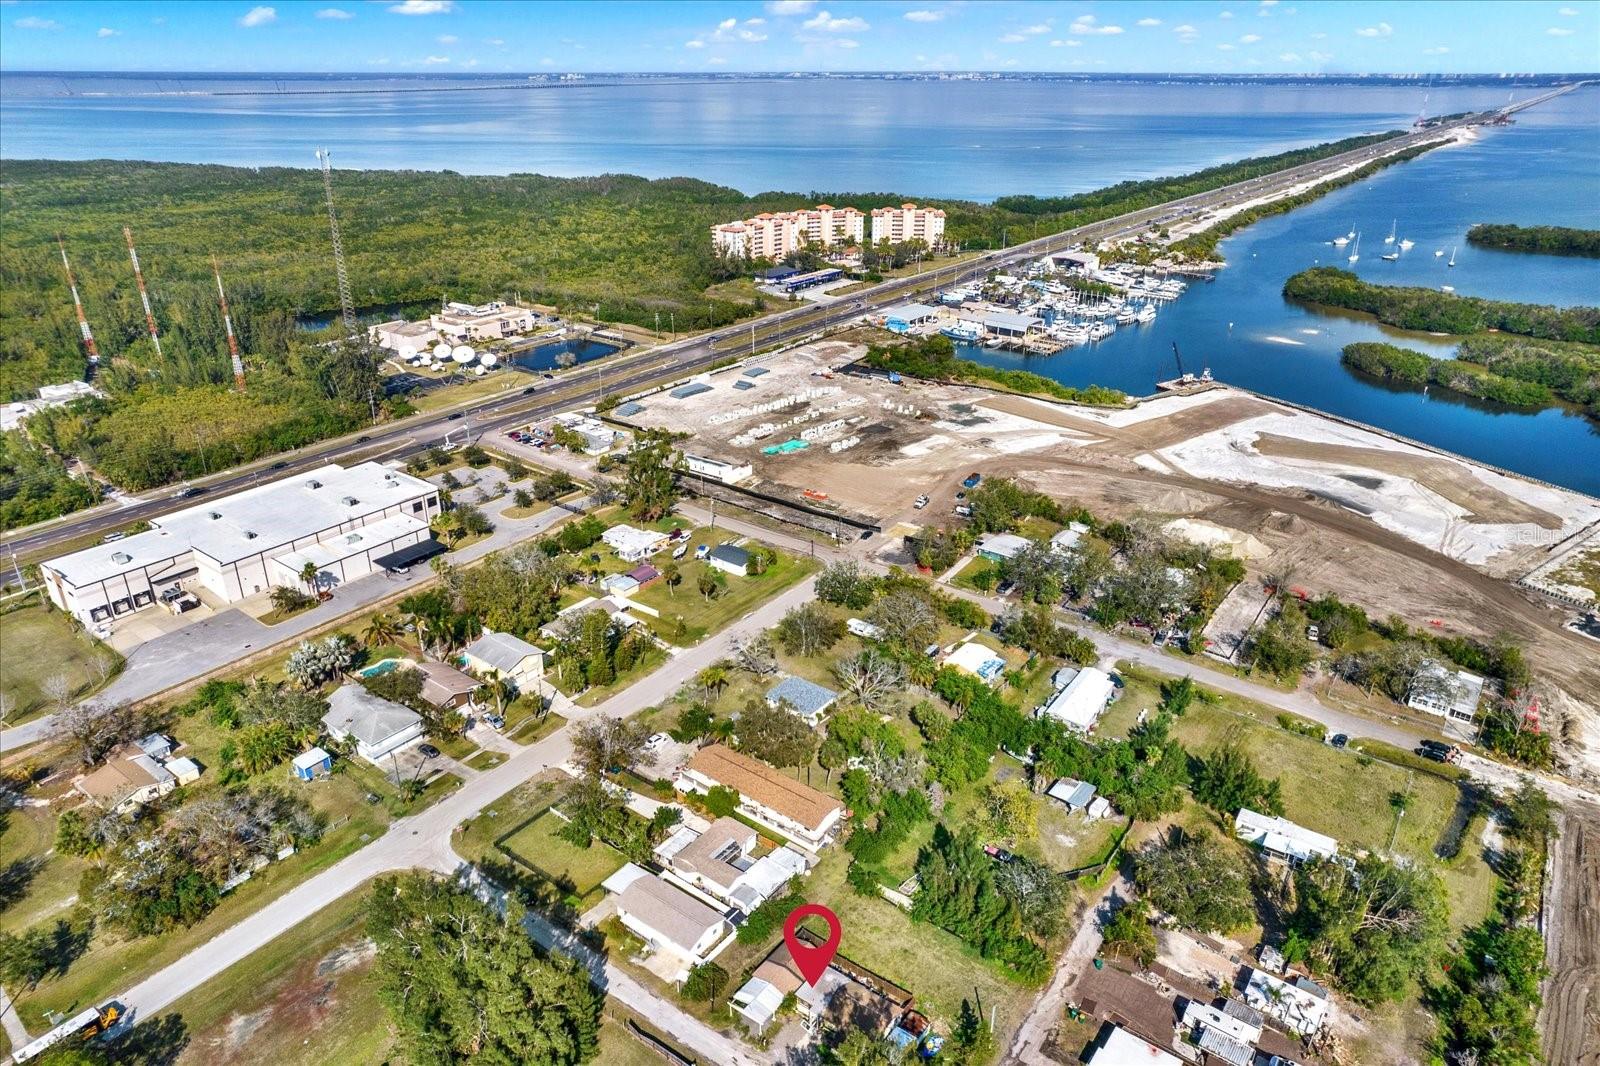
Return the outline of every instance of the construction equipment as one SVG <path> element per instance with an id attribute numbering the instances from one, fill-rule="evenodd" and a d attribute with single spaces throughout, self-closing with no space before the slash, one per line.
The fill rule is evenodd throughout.
<path id="1" fill-rule="evenodd" d="M 114 1001 L 97 1008 L 88 1008 L 57 1026 L 13 1053 L 13 1061 L 18 1064 L 26 1063 L 66 1040 L 76 1037 L 86 1041 L 109 1031 L 122 1017 L 124 1010 L 121 1004 Z"/>
<path id="2" fill-rule="evenodd" d="M 1177 342 L 1173 342 L 1172 346 L 1177 367 L 1178 373 L 1178 381 L 1187 381 L 1192 376 L 1185 372 Z"/>
<path id="3" fill-rule="evenodd" d="M 67 255 L 62 237 L 58 235 L 58 245 L 72 296 L 83 342 L 89 357 L 91 376 L 100 359 L 97 346 L 85 314 L 73 272 Z"/>
<path id="4" fill-rule="evenodd" d="M 348 338 L 355 338 L 357 328 L 353 304 L 333 197 L 330 166 L 331 154 L 325 149 L 320 149 L 315 153 L 321 165 L 335 264 L 338 290 L 341 306 L 341 316 Z"/>
<path id="5" fill-rule="evenodd" d="M 220 269 L 217 259 L 213 254 L 212 260 L 219 296 L 219 302 L 229 348 L 236 389 L 242 393 L 245 389 L 244 370 L 235 335 L 225 292 L 220 274 Z"/>
<path id="6" fill-rule="evenodd" d="M 147 328 L 158 358 L 162 357 L 162 348 L 141 268 L 132 236 L 130 227 L 124 226 L 123 231 L 136 279 L 138 290 L 147 322 Z"/>

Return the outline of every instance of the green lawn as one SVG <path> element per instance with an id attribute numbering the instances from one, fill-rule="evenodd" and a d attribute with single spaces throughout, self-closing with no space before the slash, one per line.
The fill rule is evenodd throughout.
<path id="1" fill-rule="evenodd" d="M 505 839 L 501 846 L 529 865 L 536 868 L 558 882 L 564 882 L 574 896 L 585 897 L 627 861 L 620 852 L 596 840 L 588 849 L 577 848 L 556 836 L 563 823 L 555 813 L 546 811 Z"/>
<path id="2" fill-rule="evenodd" d="M 992 591 L 999 583 L 999 565 L 980 556 L 975 556 L 965 563 L 949 581 L 954 586 L 980 592 Z"/>
<path id="3" fill-rule="evenodd" d="M 664 580 L 657 580 L 634 594 L 631 598 L 660 612 L 660 618 L 648 622 L 661 638 L 682 646 L 691 645 L 716 632 L 749 613 L 758 605 L 804 579 L 819 568 L 814 560 L 779 551 L 777 560 L 763 574 L 744 577 L 726 575 L 726 585 L 709 601 L 696 590 L 699 579 L 709 568 L 707 563 L 693 559 L 691 554 L 677 563 L 683 580 L 675 589 L 669 589 Z M 689 537 L 691 545 L 706 544 L 715 545 L 725 538 L 714 529 L 697 529 Z M 659 568 L 665 564 L 658 560 L 654 563 Z"/>
<path id="4" fill-rule="evenodd" d="M 67 855 L 53 854 L 56 816 L 50 809 L 37 807 L 13 808 L 4 815 L 7 827 L 0 835 L 0 871 L 10 870 L 17 863 L 33 864 L 34 871 L 21 898 L 0 912 L 0 932 L 17 932 L 45 919 L 65 915 L 76 895 L 84 861 Z"/>
<path id="5" fill-rule="evenodd" d="M 80 629 L 67 614 L 33 599 L 0 615 L 0 694 L 7 698 L 10 712 L 7 722 L 13 726 L 43 712 L 54 704 L 45 687 L 57 675 L 64 678 L 70 698 L 81 699 L 104 684 L 94 663 L 98 659 L 108 664 L 113 673 L 121 667 L 122 656 Z"/>
<path id="6" fill-rule="evenodd" d="M 165 1013 L 182 1017 L 191 1039 L 178 1065 L 272 1063 L 276 1066 L 375 1065 L 388 1060 L 394 1043 L 387 1016 L 370 980 L 371 960 L 364 928 L 367 892 L 364 887 L 338 900 L 176 1002 Z"/>
<path id="7" fill-rule="evenodd" d="M 492 768 L 507 760 L 507 756 L 502 752 L 491 750 L 481 750 L 475 755 L 465 760 L 465 765 L 474 770 L 484 771 Z"/>

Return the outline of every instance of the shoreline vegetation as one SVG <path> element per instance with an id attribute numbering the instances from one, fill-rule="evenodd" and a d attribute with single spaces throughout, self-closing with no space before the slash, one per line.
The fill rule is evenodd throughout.
<path id="1" fill-rule="evenodd" d="M 1381 323 L 1406 330 L 1467 336 L 1490 331 L 1538 340 L 1573 342 L 1600 346 L 1600 306 L 1558 307 L 1488 300 L 1417 287 L 1376 285 L 1363 280 L 1355 274 L 1335 267 L 1314 267 L 1291 276 L 1284 284 L 1283 296 L 1297 302 L 1371 314 Z"/>
<path id="2" fill-rule="evenodd" d="M 1480 223 L 1475 225 L 1468 231 L 1466 239 L 1469 244 L 1505 251 L 1594 258 L 1600 258 L 1600 230 L 1585 229 L 1556 226 L 1539 226 L 1525 227 L 1513 224 Z"/>
<path id="3" fill-rule="evenodd" d="M 1017 394 L 1043 396 L 1076 404 L 1101 407 L 1124 407 L 1129 399 L 1122 391 L 1095 385 L 1075 389 L 1033 372 L 992 368 L 958 357 L 949 338 L 934 335 L 906 345 L 873 345 L 859 362 L 871 368 L 918 379 L 974 385 L 991 385 Z"/>
<path id="4" fill-rule="evenodd" d="M 1575 345 L 1555 346 L 1555 342 L 1533 342 L 1492 334 L 1463 338 L 1454 359 L 1438 359 L 1421 352 L 1381 342 L 1362 342 L 1346 345 L 1341 352 L 1341 363 L 1354 370 L 1390 382 L 1416 386 L 1433 386 L 1477 398 L 1529 410 L 1569 405 L 1580 407 L 1589 418 L 1600 419 L 1600 352 Z"/>
<path id="5" fill-rule="evenodd" d="M 1239 230 L 1264 219 L 1286 213 L 1313 202 L 1338 189 L 1361 181 L 1390 166 L 1414 159 L 1426 152 L 1452 142 L 1441 140 L 1415 146 L 1389 156 L 1371 161 L 1342 176 L 1322 182 L 1301 193 L 1271 201 L 1233 214 L 1198 232 L 1174 242 L 1168 246 L 1168 252 L 1178 254 L 1192 262 L 1225 263 L 1218 247 L 1219 243 Z"/>

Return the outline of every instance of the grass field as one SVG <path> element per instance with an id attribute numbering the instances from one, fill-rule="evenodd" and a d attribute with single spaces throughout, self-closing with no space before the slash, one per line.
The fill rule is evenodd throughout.
<path id="1" fill-rule="evenodd" d="M 97 658 L 107 664 L 113 673 L 123 662 L 118 654 L 75 626 L 70 617 L 54 608 L 34 602 L 0 614 L 0 694 L 7 699 L 10 712 L 7 723 L 15 725 L 47 710 L 54 702 L 45 689 L 52 677 L 63 677 L 71 698 L 82 699 L 104 683 L 94 664 Z"/>
<path id="2" fill-rule="evenodd" d="M 338 900 L 179 1000 L 166 1013 L 179 1015 L 189 1029 L 190 1043 L 178 1060 L 179 1066 L 272 1063 L 276 1066 L 364 1066 L 388 1061 L 394 1041 L 385 1011 L 368 979 L 372 961 L 364 929 L 366 893 L 365 887 Z"/>
<path id="3" fill-rule="evenodd" d="M 48 808 L 20 807 L 5 813 L 6 828 L 0 835 L 0 875 L 24 869 L 23 863 L 34 869 L 20 898 L 0 911 L 0 932 L 14 933 L 47 919 L 65 914 L 76 894 L 84 861 L 70 856 L 53 854 L 56 818 Z"/>
<path id="4" fill-rule="evenodd" d="M 596 840 L 588 849 L 577 848 L 556 836 L 563 822 L 555 813 L 545 811 L 502 842 L 502 846 L 514 855 L 565 886 L 574 896 L 585 897 L 627 861 L 620 852 Z"/>

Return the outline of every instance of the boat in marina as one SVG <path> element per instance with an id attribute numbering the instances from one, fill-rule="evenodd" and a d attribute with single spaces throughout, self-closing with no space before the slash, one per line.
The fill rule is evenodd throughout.
<path id="1" fill-rule="evenodd" d="M 1352 253 L 1347 257 L 1347 261 L 1352 264 L 1358 262 L 1359 258 L 1359 244 L 1360 238 L 1358 233 L 1355 238 L 1355 243 Z"/>
<path id="2" fill-rule="evenodd" d="M 1146 303 L 1140 308 L 1135 317 L 1137 322 L 1142 323 L 1147 323 L 1153 321 L 1156 317 L 1157 313 L 1156 309 L 1152 304 Z"/>
<path id="3" fill-rule="evenodd" d="M 1383 244 L 1392 244 L 1396 242 L 1397 228 L 1397 219 L 1392 223 L 1391 232 L 1384 240 Z"/>
<path id="4" fill-rule="evenodd" d="M 1340 236 L 1334 239 L 1331 243 L 1337 247 L 1343 247 L 1349 244 L 1350 240 L 1348 237 Z"/>
<path id="5" fill-rule="evenodd" d="M 1451 253 L 1449 260 L 1446 265 L 1453 268 L 1456 264 L 1456 255 L 1457 249 L 1453 247 Z"/>
<path id="6" fill-rule="evenodd" d="M 1092 325 L 1089 329 L 1089 337 L 1091 341 L 1097 341 L 1110 336 L 1115 332 L 1115 326 L 1104 321 L 1100 321 Z"/>
<path id="7" fill-rule="evenodd" d="M 1436 250 L 1434 254 L 1435 258 L 1443 257 L 1444 253 L 1442 250 Z"/>
<path id="8" fill-rule="evenodd" d="M 1115 319 L 1118 324 L 1123 325 L 1133 324 L 1137 319 L 1137 312 L 1132 306 L 1126 305 L 1116 313 Z"/>
<path id="9" fill-rule="evenodd" d="M 1390 252 L 1382 255 L 1380 258 L 1385 261 L 1397 261 L 1400 257 L 1400 252 Z"/>
<path id="10" fill-rule="evenodd" d="M 984 332 L 983 328 L 978 322 L 964 321 L 958 321 L 941 328 L 940 333 L 958 342 L 975 343 L 982 339 Z"/>
<path id="11" fill-rule="evenodd" d="M 1399 242 L 1399 248 L 1403 251 L 1408 251 L 1414 247 L 1414 242 L 1408 239 L 1401 239 Z"/>

